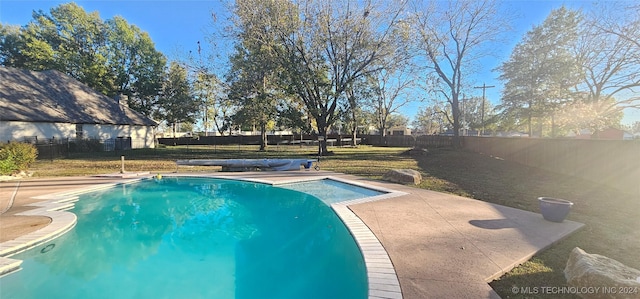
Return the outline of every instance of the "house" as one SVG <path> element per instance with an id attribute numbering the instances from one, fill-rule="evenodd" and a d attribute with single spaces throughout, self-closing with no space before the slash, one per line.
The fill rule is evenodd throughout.
<path id="1" fill-rule="evenodd" d="M 387 135 L 394 136 L 398 136 L 411 135 L 411 129 L 405 126 L 395 126 L 388 129 L 387 130 Z"/>
<path id="2" fill-rule="evenodd" d="M 630 133 L 623 130 L 618 129 L 614 128 L 606 128 L 606 129 L 592 133 L 592 131 L 588 129 L 583 129 L 579 131 L 579 136 L 574 133 L 568 135 L 567 137 L 571 137 L 575 139 L 588 139 L 611 140 L 630 140 L 634 139 L 634 135 Z"/>
<path id="3" fill-rule="evenodd" d="M 570 131 L 566 136 L 566 137 L 576 139 L 591 139 L 593 134 L 591 130 L 589 129 L 581 129 L 576 132 L 572 131 Z"/>
<path id="4" fill-rule="evenodd" d="M 599 131 L 593 134 L 592 138 L 596 139 L 607 140 L 632 140 L 634 136 L 630 133 L 623 130 L 618 129 L 614 128 L 608 128 L 601 131 Z"/>
<path id="5" fill-rule="evenodd" d="M 125 104 L 104 95 L 71 77 L 55 70 L 42 71 L 38 72 L 7 67 L 0 67 L 0 142 L 32 140 L 91 138 L 103 140 L 130 139 L 132 148 L 147 148 L 154 147 L 155 133 L 157 122 L 131 109 Z"/>

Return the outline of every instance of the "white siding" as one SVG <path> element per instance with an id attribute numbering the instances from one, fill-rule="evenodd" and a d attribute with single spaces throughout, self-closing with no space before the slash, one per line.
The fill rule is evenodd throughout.
<path id="1" fill-rule="evenodd" d="M 25 137 L 30 138 L 37 137 L 38 140 L 45 140 L 53 137 L 57 139 L 76 138 L 76 124 L 62 123 L 44 123 L 32 122 L 0 121 L 0 141 L 4 142 L 9 141 L 23 141 Z M 86 138 L 111 139 L 121 137 L 132 137 L 132 148 L 153 148 L 155 144 L 154 140 L 155 128 L 146 126 L 111 125 L 82 124 L 83 136 Z"/>
<path id="2" fill-rule="evenodd" d="M 0 137 L 3 142 L 16 140 L 19 141 L 23 141 L 25 137 L 30 138 L 36 137 L 40 140 L 45 140 L 51 138 L 60 138 L 75 137 L 75 124 L 61 123 L 42 123 L 34 122 L 4 121 L 0 121 Z"/>
<path id="3" fill-rule="evenodd" d="M 125 138 L 130 137 L 132 138 L 132 148 L 153 148 L 155 145 L 154 139 L 155 133 L 155 127 L 120 125 L 89 125 L 85 124 L 83 127 L 84 136 L 90 138 L 105 139 L 109 139 L 121 137 Z"/>

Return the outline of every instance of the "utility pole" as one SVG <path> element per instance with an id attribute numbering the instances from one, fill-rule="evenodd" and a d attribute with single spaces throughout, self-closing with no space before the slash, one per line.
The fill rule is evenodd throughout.
<path id="1" fill-rule="evenodd" d="M 487 88 L 492 88 L 496 86 L 486 86 L 486 84 L 484 82 L 482 86 L 473 87 L 476 89 L 480 89 L 480 87 L 483 91 L 483 95 L 481 109 L 481 125 L 482 123 L 481 136 L 485 135 L 484 134 L 484 127 L 485 129 L 484 118 L 485 96 L 485 92 Z"/>
<path id="2" fill-rule="evenodd" d="M 465 95 L 463 94 L 460 102 L 462 103 L 462 107 L 461 111 L 462 115 L 462 136 L 467 136 L 466 122 L 465 109 Z"/>

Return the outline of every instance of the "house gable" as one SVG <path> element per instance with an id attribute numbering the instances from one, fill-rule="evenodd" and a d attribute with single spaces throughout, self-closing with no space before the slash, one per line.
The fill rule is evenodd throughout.
<path id="1" fill-rule="evenodd" d="M 0 66 L 0 121 L 40 122 L 82 124 L 157 126 L 157 122 L 147 117 L 92 89 L 88 86 L 56 70 L 51 70 L 39 72 Z"/>

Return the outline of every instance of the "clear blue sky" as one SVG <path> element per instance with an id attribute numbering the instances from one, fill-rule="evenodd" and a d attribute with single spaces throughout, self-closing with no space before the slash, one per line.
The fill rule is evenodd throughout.
<path id="1" fill-rule="evenodd" d="M 134 24 L 150 35 L 158 50 L 162 52 L 170 59 L 176 58 L 191 50 L 195 53 L 197 49 L 197 41 L 202 42 L 203 48 L 207 45 L 206 37 L 212 29 L 213 14 L 220 18 L 224 11 L 224 1 L 219 0 L 205 1 L 161 1 L 139 0 L 135 1 L 75 1 L 88 12 L 98 11 L 103 21 L 117 15 L 124 17 L 130 24 Z M 589 9 L 593 1 L 587 0 L 560 1 L 548 0 L 526 1 L 511 0 L 502 2 L 503 7 L 513 10 L 517 17 L 513 24 L 514 29 L 510 34 L 508 43 L 496 48 L 496 57 L 484 60 L 480 71 L 475 78 L 476 87 L 485 83 L 497 87 L 488 89 L 486 95 L 488 100 L 495 104 L 499 102 L 500 93 L 502 86 L 501 82 L 496 79 L 498 74 L 491 71 L 503 61 L 507 59 L 513 48 L 526 32 L 534 26 L 541 24 L 551 10 L 559 7 L 563 4 L 571 8 L 580 8 Z M 42 10 L 47 12 L 52 8 L 69 1 L 0 0 L 0 22 L 4 24 L 25 25 L 32 19 L 32 10 Z M 625 111 L 624 123 L 629 123 L 640 120 L 640 111 Z M 427 103 L 415 103 L 401 111 L 412 118 L 418 108 Z M 482 89 L 475 89 L 474 93 L 466 96 L 482 96 Z"/>

